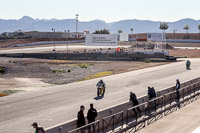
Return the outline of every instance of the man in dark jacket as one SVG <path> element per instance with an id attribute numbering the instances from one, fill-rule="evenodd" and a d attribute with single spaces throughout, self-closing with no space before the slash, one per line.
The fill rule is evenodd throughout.
<path id="1" fill-rule="evenodd" d="M 148 87 L 148 92 L 149 100 L 153 100 L 152 99 L 156 98 L 156 92 L 154 88 L 155 87 Z M 151 105 L 150 108 L 153 108 L 156 112 L 156 101 L 151 101 L 150 104 Z"/>
<path id="2" fill-rule="evenodd" d="M 135 93 L 130 92 L 130 100 L 132 103 L 133 104 L 133 107 L 139 105 L 139 103 L 135 94 Z M 141 115 L 141 111 L 140 108 L 138 107 L 136 109 L 134 108 L 133 111 L 135 113 L 136 117 L 138 117 L 137 111 L 139 112 L 139 115 Z M 136 111 L 136 110 L 138 110 Z"/>
<path id="3" fill-rule="evenodd" d="M 88 123 L 96 122 L 95 121 L 96 116 L 97 118 L 97 112 L 95 108 L 94 109 L 92 102 L 90 105 L 90 109 L 88 111 L 87 115 Z M 95 124 L 91 125 L 93 126 L 93 132 L 95 133 Z M 92 127 L 89 127 L 89 133 L 91 128 Z"/>
<path id="4" fill-rule="evenodd" d="M 38 125 L 35 121 L 31 126 L 33 126 L 34 129 L 35 127 L 35 133 L 45 133 L 44 129 L 42 128 L 44 127 L 38 127 Z"/>
<path id="5" fill-rule="evenodd" d="M 179 91 L 180 87 L 180 83 L 179 79 L 176 79 L 176 90 L 177 98 L 177 102 L 179 103 L 180 95 Z M 180 108 L 180 104 L 179 104 L 178 104 L 178 108 Z"/>
<path id="6" fill-rule="evenodd" d="M 81 107 L 80 105 L 80 110 L 77 115 L 78 121 L 77 125 L 78 123 L 78 127 L 84 126 L 86 124 L 84 114 L 85 107 L 82 105 Z"/>

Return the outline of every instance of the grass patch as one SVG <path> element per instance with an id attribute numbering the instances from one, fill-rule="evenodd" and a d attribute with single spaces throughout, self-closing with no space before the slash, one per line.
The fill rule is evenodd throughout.
<path id="1" fill-rule="evenodd" d="M 86 68 L 84 69 L 88 68 L 88 65 L 84 63 L 83 64 L 79 64 L 77 65 L 81 67 L 79 68 Z"/>
<path id="2" fill-rule="evenodd" d="M 104 72 L 100 72 L 93 75 L 90 75 L 86 77 L 82 80 L 80 81 L 87 80 L 97 78 L 111 75 L 114 73 L 111 71 L 106 71 Z"/>
<path id="3" fill-rule="evenodd" d="M 50 61 L 59 63 L 63 63 L 64 61 L 64 63 L 68 61 L 64 60 L 50 60 Z"/>
<path id="4" fill-rule="evenodd" d="M 5 71 L 4 67 L 0 67 L 0 74 L 6 73 L 5 72 Z"/>
<path id="5" fill-rule="evenodd" d="M 150 61 L 151 60 L 147 59 L 146 58 L 145 63 L 150 63 Z"/>
<path id="6" fill-rule="evenodd" d="M 51 70 L 55 73 L 65 73 L 65 70 Z"/>
<path id="7" fill-rule="evenodd" d="M 21 90 L 4 90 L 6 91 L 1 91 L 0 93 L 0 97 L 7 96 L 15 93 L 22 92 Z"/>
<path id="8" fill-rule="evenodd" d="M 90 66 L 94 66 L 94 64 L 92 63 L 86 64 L 88 63 L 82 63 L 80 64 L 68 64 L 67 67 L 76 67 L 85 68 L 85 69 L 89 67 Z"/>

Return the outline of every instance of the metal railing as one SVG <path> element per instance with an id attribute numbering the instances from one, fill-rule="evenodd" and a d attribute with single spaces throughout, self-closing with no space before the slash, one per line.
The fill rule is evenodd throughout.
<path id="1" fill-rule="evenodd" d="M 146 126 L 146 124 L 148 125 L 173 112 L 177 110 L 196 100 L 199 98 L 200 98 L 200 82 L 197 82 L 190 85 L 180 89 L 179 89 L 178 93 L 176 90 L 172 92 L 166 94 L 162 96 L 156 98 L 152 100 L 146 102 L 134 107 L 128 109 L 127 111 L 127 115 L 126 122 L 127 126 L 123 129 L 117 132 L 118 133 L 123 133 L 123 132 L 127 133 L 131 132 L 136 132 Z M 142 111 L 141 117 L 138 117 L 132 113 L 130 112 L 134 109 L 138 108 L 139 106 Z M 156 108 L 152 108 L 151 103 L 152 102 L 154 102 L 156 106 L 154 107 Z M 179 92 L 179 96 L 178 98 L 178 94 Z M 133 117 L 133 119 L 130 118 Z"/>
<path id="2" fill-rule="evenodd" d="M 120 112 L 107 117 L 103 118 L 102 123 L 102 132 L 104 133 L 108 131 L 111 131 L 112 129 L 113 133 L 115 129 L 119 127 L 123 128 L 123 122 L 124 120 L 123 115 L 123 111 Z"/>
<path id="3" fill-rule="evenodd" d="M 100 133 L 100 127 L 99 129 L 100 121 L 98 120 L 94 122 L 93 122 L 79 128 L 69 131 L 68 133 Z"/>

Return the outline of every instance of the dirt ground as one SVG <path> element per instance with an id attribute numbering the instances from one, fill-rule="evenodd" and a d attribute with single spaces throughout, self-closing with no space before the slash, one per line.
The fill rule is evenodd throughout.
<path id="1" fill-rule="evenodd" d="M 171 50 L 169 51 L 171 56 L 180 57 L 195 58 L 200 58 L 200 49 L 178 49 L 174 50 Z"/>
<path id="2" fill-rule="evenodd" d="M 25 90 L 25 91 L 34 89 L 39 87 L 43 87 L 47 86 L 54 85 L 66 84 L 83 80 L 100 77 L 134 70 L 166 64 L 168 62 L 153 62 L 147 63 L 143 62 L 125 61 L 97 61 L 77 61 L 55 60 L 49 60 L 18 58 L 0 58 L 0 66 L 5 69 L 5 73 L 0 74 L 0 91 L 17 89 L 18 90 Z"/>

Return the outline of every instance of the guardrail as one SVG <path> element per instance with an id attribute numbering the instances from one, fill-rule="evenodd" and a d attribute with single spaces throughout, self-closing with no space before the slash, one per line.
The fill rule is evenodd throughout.
<path id="1" fill-rule="evenodd" d="M 137 106 L 130 108 L 127 110 L 126 127 L 116 132 L 118 133 L 122 133 L 124 132 L 129 133 L 136 132 L 142 128 L 146 127 L 145 126 L 150 124 L 175 111 L 179 108 L 181 108 L 194 101 L 200 98 L 200 82 L 197 82 L 178 90 L 180 97 L 178 97 L 177 92 L 178 91 L 175 91 L 171 92 L 159 97 L 149 101 L 141 104 Z M 132 111 L 138 107 L 143 110 L 143 113 L 140 118 L 135 115 L 133 115 Z M 152 106 L 150 106 L 152 102 L 156 104 L 155 108 L 152 108 Z"/>
<path id="2" fill-rule="evenodd" d="M 70 131 L 67 133 L 78 133 L 76 132 L 85 133 L 91 133 L 89 132 L 95 133 L 99 133 L 100 132 L 99 128 L 99 124 L 100 124 L 99 120 L 96 121 L 91 123 L 76 129 Z"/>
<path id="3" fill-rule="evenodd" d="M 110 131 L 119 133 L 128 132 L 128 133 L 132 132 L 136 132 L 141 129 L 150 124 L 177 110 L 177 109 L 185 106 L 191 102 L 192 102 L 200 98 L 200 83 L 198 80 L 198 82 L 190 84 L 182 88 L 177 92 L 176 90 L 165 94 L 160 96 L 156 98 L 145 102 L 133 107 L 127 109 L 127 111 L 122 111 L 109 116 L 105 117 L 101 120 L 101 124 L 99 120 L 94 123 L 98 123 L 98 130 L 95 130 L 95 132 L 100 133 L 110 132 Z M 73 130 L 67 133 L 71 133 L 85 131 L 86 127 L 93 125 L 91 123 L 80 128 Z M 140 112 L 139 110 L 138 112 L 138 108 L 142 111 Z M 178 95 L 179 92 L 179 97 Z"/>

